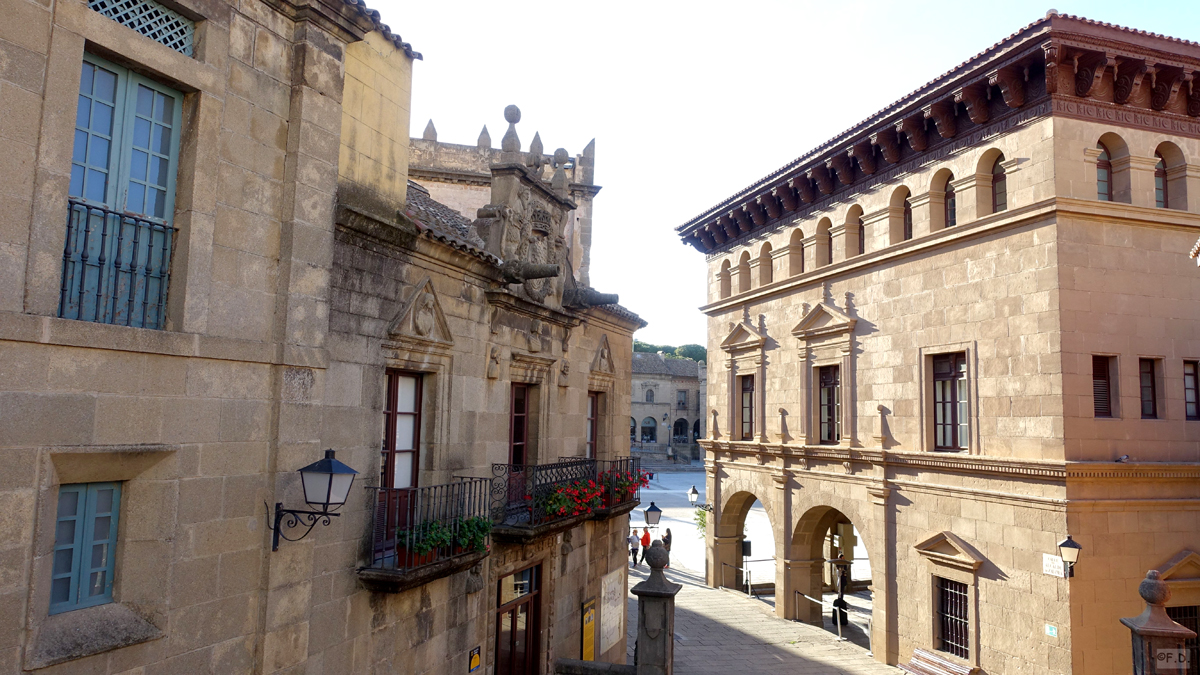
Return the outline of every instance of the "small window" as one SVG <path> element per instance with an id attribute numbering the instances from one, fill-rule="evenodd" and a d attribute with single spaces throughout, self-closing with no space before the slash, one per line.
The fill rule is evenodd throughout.
<path id="1" fill-rule="evenodd" d="M 651 389 L 647 389 L 645 393 L 645 403 L 654 403 L 654 391 Z"/>
<path id="2" fill-rule="evenodd" d="M 597 458 L 596 450 L 598 431 L 598 421 L 600 405 L 599 398 L 600 394 L 596 392 L 588 392 L 586 432 L 585 445 L 585 457 L 593 459 Z"/>
<path id="3" fill-rule="evenodd" d="M 1155 181 L 1155 190 L 1156 206 L 1159 208 L 1167 208 L 1169 203 L 1168 191 L 1167 174 L 1164 160 L 1160 153 L 1155 152 L 1156 163 L 1154 171 Z"/>
<path id="4" fill-rule="evenodd" d="M 55 534 L 49 614 L 54 614 L 104 604 L 111 602 L 118 526 L 120 491 L 120 483 L 65 484 L 59 488 Z"/>
<path id="5" fill-rule="evenodd" d="M 906 197 L 903 203 L 903 240 L 907 241 L 913 239 L 913 216 L 912 207 L 910 199 Z"/>
<path id="6" fill-rule="evenodd" d="M 677 390 L 677 407 L 681 409 L 686 409 L 688 400 L 688 392 L 685 390 Z"/>
<path id="7" fill-rule="evenodd" d="M 1200 362 L 1196 361 L 1184 361 L 1185 414 L 1187 420 L 1200 420 L 1200 407 L 1198 393 L 1197 373 L 1200 368 Z"/>
<path id="8" fill-rule="evenodd" d="M 840 366 L 825 366 L 818 369 L 819 392 L 819 407 L 818 411 L 819 425 L 819 441 L 823 444 L 837 444 L 841 438 Z"/>
<path id="9" fill-rule="evenodd" d="M 742 440 L 753 440 L 754 414 L 753 415 L 754 403 L 754 376 L 740 376 L 741 384 L 741 436 Z"/>
<path id="10" fill-rule="evenodd" d="M 381 461 L 381 486 L 387 488 L 416 488 L 419 469 L 419 455 L 422 383 L 420 374 L 387 370 L 387 396 L 384 414 L 384 443 Z"/>
<path id="11" fill-rule="evenodd" d="M 88 4 L 91 9 L 147 37 L 187 56 L 192 56 L 195 27 L 193 21 L 153 0 L 88 0 Z"/>
<path id="12" fill-rule="evenodd" d="M 826 248 L 826 264 L 832 264 L 834 261 L 834 245 L 832 232 L 827 229 L 824 235 Z"/>
<path id="13" fill-rule="evenodd" d="M 1110 365 L 1111 357 L 1095 355 L 1092 358 L 1092 366 L 1094 410 L 1094 417 L 1101 418 L 1107 418 L 1112 417 L 1112 395 Z"/>
<path id="14" fill-rule="evenodd" d="M 935 576 L 937 587 L 937 606 L 936 629 L 937 650 L 965 659 L 969 658 L 969 632 L 968 589 L 966 584 Z"/>
<path id="15" fill-rule="evenodd" d="M 1002 154 L 998 156 L 993 165 L 992 172 L 992 199 L 993 213 L 999 213 L 1007 210 L 1007 189 L 1006 172 L 1002 164 L 1005 160 L 1005 156 Z"/>
<path id="16" fill-rule="evenodd" d="M 857 217 L 856 227 L 858 255 L 864 255 L 866 250 L 865 241 L 866 237 L 865 230 L 865 225 L 863 222 L 861 215 Z"/>
<path id="17" fill-rule="evenodd" d="M 511 390 L 510 407 L 510 452 L 509 463 L 515 465 L 525 465 L 528 459 L 527 453 L 528 447 L 528 420 L 530 387 L 525 384 L 514 383 Z"/>
<path id="18" fill-rule="evenodd" d="M 1097 149 L 1101 151 L 1097 159 L 1097 198 L 1101 201 L 1113 201 L 1112 182 L 1112 173 L 1111 154 L 1103 143 L 1097 143 Z"/>
<path id="19" fill-rule="evenodd" d="M 966 361 L 965 353 L 959 353 L 935 356 L 933 360 L 935 444 L 935 449 L 945 451 L 959 451 L 968 449 L 969 427 L 967 401 Z"/>
<path id="20" fill-rule="evenodd" d="M 631 442 L 636 442 L 637 439 L 636 434 L 637 427 L 637 423 L 635 418 L 631 417 L 630 432 L 630 438 Z"/>
<path id="21" fill-rule="evenodd" d="M 1141 408 L 1141 418 L 1146 419 L 1155 419 L 1159 418 L 1157 407 L 1157 392 L 1155 366 L 1155 359 L 1141 358 L 1139 362 L 1139 377 Z"/>
<path id="22" fill-rule="evenodd" d="M 944 200 L 944 207 L 945 211 L 944 216 L 945 227 L 953 227 L 957 224 L 956 215 L 956 196 L 954 188 L 951 183 L 954 179 L 952 175 L 947 179 Z"/>

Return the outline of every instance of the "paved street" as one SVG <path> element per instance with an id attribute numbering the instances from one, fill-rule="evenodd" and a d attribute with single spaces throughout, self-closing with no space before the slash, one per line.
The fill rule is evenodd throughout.
<path id="1" fill-rule="evenodd" d="M 777 618 L 770 602 L 752 599 L 735 592 L 708 588 L 703 580 L 704 545 L 692 521 L 693 509 L 687 504 L 686 491 L 695 483 L 704 503 L 703 471 L 657 474 L 650 486 L 642 491 L 643 508 L 652 501 L 664 511 L 655 539 L 669 527 L 674 537 L 671 568 L 667 572 L 668 579 L 684 585 L 676 599 L 675 634 L 675 664 L 679 672 L 702 675 L 777 675 L 781 674 L 810 675 L 897 673 L 896 669 L 876 662 L 861 645 L 837 641 L 827 617 L 825 629 Z M 746 535 L 754 541 L 755 551 L 769 557 L 773 545 L 769 525 L 760 505 L 747 516 Z M 628 660 L 632 664 L 636 634 L 636 596 L 628 595 Z M 648 576 L 648 566 L 642 565 L 630 571 L 630 588 Z M 773 578 L 773 560 L 751 569 L 767 579 Z M 631 515 L 631 525 L 643 526 L 641 507 Z M 852 604 L 869 610 L 869 599 L 850 598 Z M 854 632 L 858 642 L 866 643 L 861 629 Z"/>

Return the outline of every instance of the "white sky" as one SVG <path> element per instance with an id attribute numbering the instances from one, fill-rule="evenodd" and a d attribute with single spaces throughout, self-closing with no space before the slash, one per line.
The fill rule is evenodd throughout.
<path id="1" fill-rule="evenodd" d="M 673 229 L 726 197 L 846 129 L 1055 8 L 1066 13 L 1200 42 L 1200 13 L 1194 0 L 1183 2 L 938 2 L 773 2 L 750 0 L 727 2 L 478 2 L 367 0 L 394 30 L 426 57 L 414 65 L 411 135 L 419 136 L 432 117 L 441 141 L 473 145 L 485 123 L 497 148 L 506 128 L 501 111 L 510 103 L 523 110 L 517 129 L 524 150 L 539 131 L 548 155 L 563 146 L 573 155 L 596 138 L 596 182 L 603 187 L 595 202 L 591 284 L 602 292 L 619 292 L 622 303 L 650 322 L 636 337 L 657 344 L 705 343 L 705 267 L 701 253 L 680 243 Z"/>

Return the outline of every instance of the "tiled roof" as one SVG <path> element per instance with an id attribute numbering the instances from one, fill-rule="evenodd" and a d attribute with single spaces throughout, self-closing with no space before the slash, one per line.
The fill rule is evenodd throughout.
<path id="1" fill-rule="evenodd" d="M 618 304 L 597 305 L 595 308 L 638 325 L 645 328 L 649 324 L 637 314 L 626 308 Z"/>
<path id="2" fill-rule="evenodd" d="M 1198 240 L 1193 246 L 1189 253 L 1189 257 L 1193 259 L 1200 258 L 1200 240 Z M 1200 261 L 1198 261 L 1198 265 L 1200 265 Z"/>
<path id="3" fill-rule="evenodd" d="M 417 224 L 422 233 L 457 249 L 494 264 L 500 264 L 501 260 L 484 249 L 485 244 L 471 226 L 471 222 L 456 211 L 433 199 L 424 187 L 410 180 L 408 183 L 406 215 Z"/>
<path id="4" fill-rule="evenodd" d="M 698 378 L 700 370 L 703 366 L 699 362 L 684 358 L 667 358 L 657 353 L 633 352 L 632 372 L 636 374 L 652 374 L 682 377 Z"/>
<path id="5" fill-rule="evenodd" d="M 343 0 L 346 4 L 354 8 L 362 15 L 368 18 L 372 23 L 375 29 L 379 31 L 400 50 L 404 51 L 406 55 L 415 60 L 423 60 L 422 54 L 413 50 L 411 44 L 403 41 L 399 35 L 393 33 L 388 25 L 381 22 L 381 16 L 379 12 L 368 7 L 364 0 Z"/>

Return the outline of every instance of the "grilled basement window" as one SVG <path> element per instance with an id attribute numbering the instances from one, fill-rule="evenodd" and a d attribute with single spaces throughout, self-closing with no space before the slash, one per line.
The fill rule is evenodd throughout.
<path id="1" fill-rule="evenodd" d="M 141 34 L 189 57 L 193 55 L 193 48 L 195 25 L 192 20 L 152 0 L 88 0 L 88 4 L 91 9 Z"/>
<path id="2" fill-rule="evenodd" d="M 1110 357 L 1094 355 L 1092 359 L 1092 368 L 1094 408 L 1094 417 L 1101 418 L 1107 418 L 1112 417 L 1112 397 L 1110 363 Z"/>
<path id="3" fill-rule="evenodd" d="M 1141 408 L 1141 418 L 1146 419 L 1155 419 L 1159 418 L 1157 407 L 1157 391 L 1155 372 L 1155 359 L 1141 358 L 1139 362 L 1139 377 Z"/>
<path id="4" fill-rule="evenodd" d="M 968 448 L 969 426 L 967 402 L 966 359 L 964 353 L 958 353 L 935 356 L 933 360 L 934 385 L 935 449 L 945 451 L 955 451 L 964 450 Z"/>
<path id="5" fill-rule="evenodd" d="M 1184 373 L 1185 407 L 1186 419 L 1191 420 L 1200 420 L 1200 396 L 1198 396 L 1198 387 L 1197 376 L 1200 369 L 1200 362 L 1194 361 L 1184 361 Z"/>
<path id="6" fill-rule="evenodd" d="M 937 633 L 936 638 L 937 650 L 965 659 L 969 658 L 969 641 L 968 595 L 966 584 L 935 576 L 937 587 Z"/>

